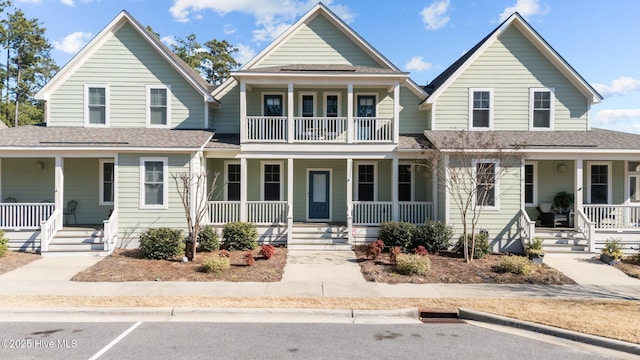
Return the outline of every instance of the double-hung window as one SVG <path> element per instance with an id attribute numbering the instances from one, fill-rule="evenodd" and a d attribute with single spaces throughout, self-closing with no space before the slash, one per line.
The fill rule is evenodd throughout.
<path id="1" fill-rule="evenodd" d="M 536 190 L 537 182 L 537 167 L 535 162 L 526 162 L 524 169 L 525 170 L 524 177 L 524 191 L 525 205 L 533 206 L 537 205 L 537 188 Z"/>
<path id="2" fill-rule="evenodd" d="M 140 199 L 140 208 L 159 208 L 164 209 L 168 207 L 168 158 L 140 158 L 140 176 L 141 180 Z"/>
<path id="3" fill-rule="evenodd" d="M 610 162 L 595 162 L 589 163 L 588 170 L 589 171 L 588 178 L 588 192 L 589 203 L 594 204 L 608 204 L 610 199 L 611 189 L 610 185 L 611 183 Z"/>
<path id="4" fill-rule="evenodd" d="M 335 94 L 330 93 L 325 95 L 325 104 L 324 108 L 326 117 L 340 117 L 340 98 L 339 94 L 335 93 Z"/>
<path id="5" fill-rule="evenodd" d="M 315 94 L 311 93 L 300 93 L 300 115 L 303 117 L 316 117 L 315 100 Z"/>
<path id="6" fill-rule="evenodd" d="M 398 201 L 412 201 L 412 164 L 399 164 L 398 169 Z"/>
<path id="7" fill-rule="evenodd" d="M 497 160 L 477 160 L 473 162 L 475 174 L 474 173 L 475 181 L 475 187 L 476 191 L 475 198 L 476 205 L 491 209 L 498 209 L 498 204 L 497 200 L 498 188 L 497 180 L 496 178 L 499 164 Z"/>
<path id="8" fill-rule="evenodd" d="M 470 111 L 469 115 L 470 123 L 469 125 L 470 129 L 488 129 L 492 128 L 493 118 L 493 89 L 479 89 L 473 88 L 469 90 L 469 107 Z"/>
<path id="9" fill-rule="evenodd" d="M 105 84 L 85 84 L 84 88 L 85 110 L 85 126 L 107 126 L 109 122 L 109 86 Z"/>
<path id="10" fill-rule="evenodd" d="M 114 162 L 111 160 L 100 160 L 100 170 L 99 175 L 100 181 L 99 186 L 100 192 L 100 196 L 99 205 L 108 205 L 113 204 L 114 200 L 114 187 L 115 181 Z"/>
<path id="11" fill-rule="evenodd" d="M 282 172 L 281 174 L 282 167 L 282 163 L 263 163 L 262 167 L 263 173 L 263 182 L 262 197 L 264 201 L 282 201 Z"/>
<path id="12" fill-rule="evenodd" d="M 283 95 L 279 94 L 266 94 L 263 97 L 264 101 L 263 116 L 283 116 Z"/>
<path id="13" fill-rule="evenodd" d="M 240 180 L 241 178 L 240 167 L 240 163 L 226 163 L 226 201 L 240 201 L 241 188 L 241 184 Z"/>
<path id="14" fill-rule="evenodd" d="M 375 164 L 370 163 L 368 164 L 358 164 L 357 167 L 358 174 L 357 177 L 356 197 L 358 201 L 376 201 L 376 185 L 375 181 L 376 177 L 376 171 Z"/>
<path id="15" fill-rule="evenodd" d="M 171 94 L 170 87 L 163 85 L 147 85 L 147 125 L 151 127 L 166 127 L 170 125 L 171 109 L 170 104 Z"/>
<path id="16" fill-rule="evenodd" d="M 534 129 L 553 129 L 553 112 L 554 94 L 553 89 L 541 88 L 543 89 L 530 89 L 530 117 L 531 127 Z"/>

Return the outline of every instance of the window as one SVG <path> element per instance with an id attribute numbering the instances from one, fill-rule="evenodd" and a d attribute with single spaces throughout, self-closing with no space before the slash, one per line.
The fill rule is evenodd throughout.
<path id="1" fill-rule="evenodd" d="M 532 206 L 537 205 L 537 188 L 536 190 L 537 174 L 536 163 L 525 163 L 524 184 L 524 201 L 526 205 Z"/>
<path id="2" fill-rule="evenodd" d="M 493 208 L 497 209 L 498 205 L 496 195 L 498 193 L 497 189 L 496 176 L 498 168 L 498 164 L 497 161 L 491 160 L 480 160 L 474 162 L 476 184 L 476 194 L 475 198 L 476 204 L 488 208 Z"/>
<path id="3" fill-rule="evenodd" d="M 311 93 L 300 93 L 300 115 L 303 117 L 316 117 L 315 102 L 315 94 Z"/>
<path id="4" fill-rule="evenodd" d="M 99 205 L 106 205 L 113 204 L 114 200 L 114 162 L 110 160 L 100 160 L 100 182 L 99 186 L 100 192 L 100 196 Z"/>
<path id="5" fill-rule="evenodd" d="M 398 167 L 398 191 L 399 201 L 412 201 L 412 165 L 408 164 L 400 164 Z"/>
<path id="6" fill-rule="evenodd" d="M 376 178 L 375 164 L 358 164 L 357 169 L 358 171 L 356 192 L 356 197 L 358 201 L 376 201 L 375 177 Z"/>
<path id="7" fill-rule="evenodd" d="M 263 184 L 262 195 L 263 201 L 278 201 L 282 200 L 281 196 L 282 192 L 281 171 L 282 167 L 280 163 L 263 163 Z"/>
<path id="8" fill-rule="evenodd" d="M 167 168 L 168 158 L 140 158 L 141 183 L 140 206 L 142 208 L 168 208 L 168 189 L 167 185 L 168 179 L 168 173 Z"/>
<path id="9" fill-rule="evenodd" d="M 157 127 L 164 127 L 170 125 L 170 91 L 169 87 L 161 85 L 149 85 L 147 88 L 147 122 L 148 126 Z"/>
<path id="10" fill-rule="evenodd" d="M 108 85 L 102 84 L 85 84 L 85 126 L 104 126 L 108 125 L 109 115 L 109 89 Z"/>
<path id="11" fill-rule="evenodd" d="M 470 89 L 470 128 L 491 128 L 492 124 L 493 110 L 493 89 Z"/>
<path id="12" fill-rule="evenodd" d="M 535 129 L 551 129 L 553 125 L 553 110 L 554 94 L 551 89 L 530 89 L 530 109 L 531 127 Z"/>
<path id="13" fill-rule="evenodd" d="M 357 95 L 357 117 L 376 117 L 376 95 Z"/>
<path id="14" fill-rule="evenodd" d="M 640 203 L 640 162 L 634 161 L 627 161 L 628 185 L 628 202 L 633 203 Z"/>
<path id="15" fill-rule="evenodd" d="M 335 94 L 325 94 L 325 105 L 324 109 L 325 111 L 325 117 L 340 117 L 340 94 Z"/>
<path id="16" fill-rule="evenodd" d="M 263 116 L 283 116 L 283 96 L 280 94 L 264 94 L 264 101 Z"/>
<path id="17" fill-rule="evenodd" d="M 239 201 L 241 192 L 241 185 L 240 178 L 241 180 L 240 169 L 240 163 L 226 163 L 226 201 Z"/>
<path id="18" fill-rule="evenodd" d="M 610 175 L 609 171 L 610 167 L 608 163 L 591 163 L 589 166 L 589 173 L 588 177 L 589 183 L 589 202 L 592 204 L 609 204 L 610 192 Z"/>

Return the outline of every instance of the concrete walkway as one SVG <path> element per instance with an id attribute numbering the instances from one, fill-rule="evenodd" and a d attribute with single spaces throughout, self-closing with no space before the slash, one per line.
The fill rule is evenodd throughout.
<path id="1" fill-rule="evenodd" d="M 604 263 L 596 258 L 593 254 L 547 254 L 544 259 L 544 263 L 560 271 L 580 285 L 595 286 L 637 286 L 640 280 L 628 276 L 614 267 Z"/>

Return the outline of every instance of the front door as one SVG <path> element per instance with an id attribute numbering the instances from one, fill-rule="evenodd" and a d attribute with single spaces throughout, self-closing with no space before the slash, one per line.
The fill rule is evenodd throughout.
<path id="1" fill-rule="evenodd" d="M 329 209 L 330 203 L 330 171 L 321 171 L 315 170 L 313 171 L 309 171 L 309 187 L 308 191 L 309 195 L 308 214 L 309 219 L 317 219 L 330 220 L 330 215 Z"/>

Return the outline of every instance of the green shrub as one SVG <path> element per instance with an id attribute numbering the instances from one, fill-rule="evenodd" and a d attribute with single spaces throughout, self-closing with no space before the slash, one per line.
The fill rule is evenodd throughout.
<path id="1" fill-rule="evenodd" d="M 487 234 L 482 232 L 475 235 L 475 249 L 473 257 L 475 259 L 479 259 L 490 253 L 490 247 Z M 464 257 L 464 241 L 461 235 L 454 248 L 456 253 Z M 467 234 L 468 242 L 468 255 L 471 254 L 472 234 Z"/>
<path id="2" fill-rule="evenodd" d="M 0 230 L 0 257 L 4 257 L 8 248 L 8 239 L 5 235 L 5 232 L 2 230 Z"/>
<path id="3" fill-rule="evenodd" d="M 505 256 L 500 259 L 497 264 L 495 270 L 500 273 L 510 273 L 520 275 L 529 275 L 533 271 L 533 267 L 530 261 L 526 257 L 520 256 Z"/>
<path id="4" fill-rule="evenodd" d="M 525 250 L 525 254 L 535 254 L 540 255 L 545 253 L 543 247 L 542 248 L 543 241 L 540 237 L 535 237 L 534 239 L 527 244 Z"/>
<path id="5" fill-rule="evenodd" d="M 224 225 L 222 232 L 223 237 L 222 248 L 231 251 L 236 251 L 251 250 L 256 248 L 258 244 L 257 243 L 258 234 L 256 225 L 251 223 L 243 222 L 231 222 Z"/>
<path id="6" fill-rule="evenodd" d="M 424 256 L 416 254 L 398 254 L 396 260 L 395 271 L 403 275 L 425 275 L 429 273 L 430 267 L 430 260 L 428 256 Z"/>
<path id="7" fill-rule="evenodd" d="M 417 226 L 413 236 L 413 247 L 424 246 L 427 251 L 434 253 L 446 250 L 451 246 L 450 241 L 453 235 L 453 228 L 441 222 L 433 221 L 428 221 L 423 225 Z"/>
<path id="8" fill-rule="evenodd" d="M 623 244 L 620 238 L 608 238 L 605 242 L 604 246 L 601 250 L 601 254 L 607 255 L 614 258 L 614 259 L 619 260 L 624 255 L 623 248 Z"/>
<path id="9" fill-rule="evenodd" d="M 408 252 L 411 247 L 414 232 L 416 228 L 414 224 L 406 222 L 396 222 L 390 221 L 382 224 L 377 237 L 389 248 L 399 246 L 404 253 Z"/>
<path id="10" fill-rule="evenodd" d="M 218 250 L 220 245 L 219 240 L 218 234 L 214 227 L 210 225 L 206 225 L 200 229 L 198 236 L 198 251 L 210 252 Z"/>
<path id="11" fill-rule="evenodd" d="M 169 259 L 174 257 L 184 251 L 185 245 L 183 241 L 183 234 L 182 230 L 174 229 L 167 227 L 162 227 L 158 228 L 152 228 L 148 229 L 140 235 L 140 249 L 143 257 L 147 259 Z"/>
<path id="12" fill-rule="evenodd" d="M 231 258 L 217 255 L 213 255 L 206 258 L 203 263 L 201 270 L 202 272 L 218 274 L 222 274 L 229 270 L 230 266 L 230 259 Z"/>

